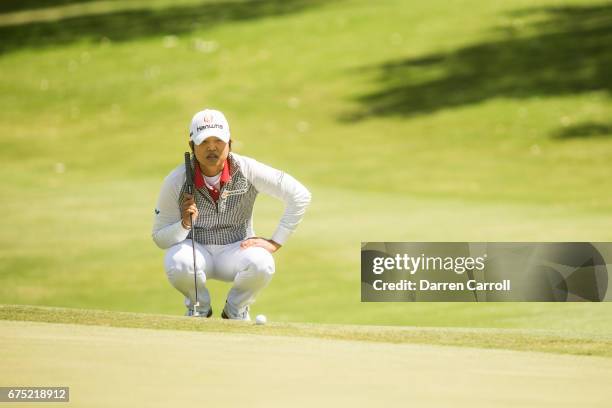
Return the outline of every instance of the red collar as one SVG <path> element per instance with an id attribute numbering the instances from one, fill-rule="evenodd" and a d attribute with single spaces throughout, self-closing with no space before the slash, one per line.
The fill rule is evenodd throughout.
<path id="1" fill-rule="evenodd" d="M 230 167 L 230 163 L 229 158 L 226 158 L 220 179 L 220 182 L 222 186 L 231 180 Z M 204 187 L 205 183 L 204 178 L 200 169 L 199 163 L 196 160 L 195 167 L 195 186 L 199 189 Z"/>
<path id="2" fill-rule="evenodd" d="M 220 180 L 221 184 L 225 184 L 230 181 L 231 181 L 230 167 L 230 163 L 229 158 L 226 158 L 222 172 L 221 178 Z"/>

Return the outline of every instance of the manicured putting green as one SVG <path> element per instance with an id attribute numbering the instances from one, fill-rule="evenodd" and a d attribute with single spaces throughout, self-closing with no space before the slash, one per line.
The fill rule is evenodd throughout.
<path id="1" fill-rule="evenodd" d="M 0 357 L 3 384 L 70 386 L 71 407 L 123 407 L 211 406 L 264 407 L 275 406 L 366 406 L 404 403 L 415 406 L 495 407 L 566 406 L 607 407 L 612 395 L 612 358 L 577 356 L 458 347 L 389 343 L 266 335 L 267 327 L 262 327 L 259 334 L 140 329 L 14 321 L 0 321 Z"/>

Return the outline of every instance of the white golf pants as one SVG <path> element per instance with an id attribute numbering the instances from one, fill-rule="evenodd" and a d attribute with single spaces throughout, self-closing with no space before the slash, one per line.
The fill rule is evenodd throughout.
<path id="1" fill-rule="evenodd" d="M 226 312 L 232 318 L 239 318 L 248 306 L 254 302 L 257 295 L 270 281 L 275 271 L 274 257 L 266 249 L 259 247 L 252 247 L 240 249 L 241 241 L 226 245 L 202 245 L 196 242 L 196 263 L 199 312 L 206 315 L 210 309 L 210 295 L 206 285 L 207 279 L 215 279 L 233 283 L 227 297 Z M 187 239 L 169 248 L 165 255 L 165 269 L 169 282 L 185 296 L 185 306 L 190 309 L 195 302 L 194 271 L 191 239 Z"/>

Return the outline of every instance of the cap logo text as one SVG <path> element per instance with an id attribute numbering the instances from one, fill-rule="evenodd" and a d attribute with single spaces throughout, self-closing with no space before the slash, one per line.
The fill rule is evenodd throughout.
<path id="1" fill-rule="evenodd" d="M 197 132 L 199 132 L 205 129 L 223 129 L 223 125 L 217 124 L 213 124 L 209 125 L 197 126 Z"/>

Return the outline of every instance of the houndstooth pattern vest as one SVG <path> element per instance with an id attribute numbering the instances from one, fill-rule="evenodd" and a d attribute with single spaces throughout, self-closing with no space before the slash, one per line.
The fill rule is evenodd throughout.
<path id="1" fill-rule="evenodd" d="M 258 192 L 240 170 L 239 162 L 229 154 L 231 180 L 221 188 L 218 202 L 214 201 L 205 187 L 198 189 L 194 186 L 194 195 L 199 214 L 194 222 L 194 226 L 187 236 L 190 240 L 195 234 L 195 241 L 203 245 L 225 245 L 246 239 L 254 234 L 252 224 L 252 214 L 255 201 Z M 179 196 L 179 208 L 181 205 L 182 199 L 187 187 L 187 181 L 182 186 Z M 192 168 L 194 168 L 194 157 L 192 157 Z"/>

